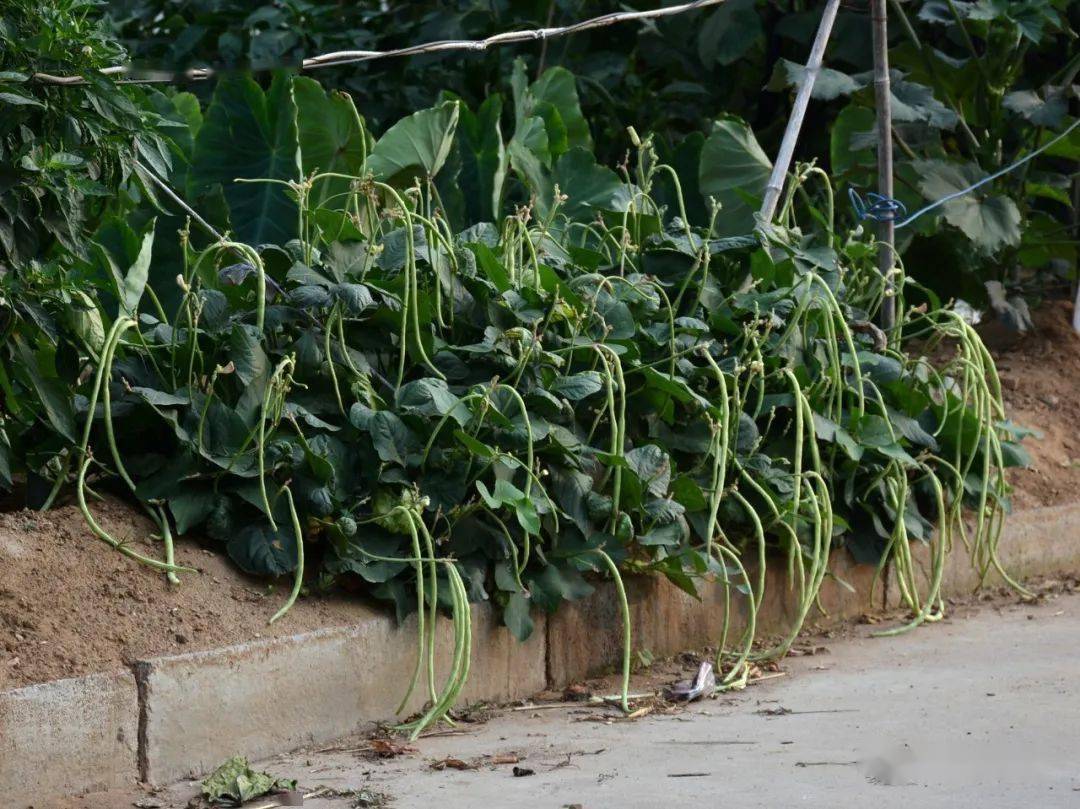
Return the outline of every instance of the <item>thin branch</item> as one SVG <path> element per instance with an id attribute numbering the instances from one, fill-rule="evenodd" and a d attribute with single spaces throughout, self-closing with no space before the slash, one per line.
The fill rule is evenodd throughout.
<path id="1" fill-rule="evenodd" d="M 479 40 L 445 40 L 414 45 L 388 51 L 352 50 L 332 52 L 304 59 L 299 68 L 304 71 L 322 68 L 392 58 L 450 51 L 484 52 L 492 47 L 522 42 L 541 41 L 624 22 L 647 20 L 677 15 L 704 7 L 720 5 L 726 0 L 695 0 L 683 4 L 642 11 L 632 11 L 611 13 L 566 26 L 504 32 Z M 206 80 L 215 74 L 215 69 L 199 68 L 178 73 L 140 70 L 126 66 L 116 66 L 101 70 L 101 74 L 120 76 L 119 83 L 148 84 Z M 31 79 L 41 83 L 65 86 L 86 84 L 83 76 L 59 76 L 43 73 L 34 73 Z"/>

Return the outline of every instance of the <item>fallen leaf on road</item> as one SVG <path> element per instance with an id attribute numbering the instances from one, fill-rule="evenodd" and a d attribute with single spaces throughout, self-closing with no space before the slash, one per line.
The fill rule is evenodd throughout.
<path id="1" fill-rule="evenodd" d="M 453 769 L 462 771 L 476 769 L 477 765 L 469 763 L 457 758 L 449 757 L 431 763 L 431 769 L 438 770 Z"/>
<path id="2" fill-rule="evenodd" d="M 393 758 L 404 754 L 417 752 L 417 748 L 410 745 L 396 742 L 390 739 L 373 739 L 370 744 L 370 750 L 376 755 L 381 758 Z"/>

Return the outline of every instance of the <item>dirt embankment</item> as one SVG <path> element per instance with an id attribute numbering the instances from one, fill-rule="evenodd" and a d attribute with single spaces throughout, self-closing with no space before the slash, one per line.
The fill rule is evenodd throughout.
<path id="1" fill-rule="evenodd" d="M 267 620 L 284 601 L 291 583 L 285 579 L 276 587 L 241 574 L 224 555 L 181 539 L 176 546 L 177 563 L 200 570 L 200 574 L 181 574 L 180 586 L 169 586 L 164 575 L 124 557 L 90 534 L 77 507 L 68 504 L 44 513 L 26 510 L 0 514 L 0 689 L 117 668 L 136 659 L 178 653 L 353 622 L 366 612 L 356 599 L 303 597 L 285 618 L 268 627 Z M 116 538 L 129 541 L 133 548 L 161 559 L 162 545 L 148 539 L 153 525 L 124 503 L 110 500 L 92 505 L 96 518 Z"/>
<path id="2" fill-rule="evenodd" d="M 1035 314 L 1036 330 L 1008 350 L 995 352 L 1003 389 L 1003 396 L 1010 419 L 1017 424 L 1040 431 L 1041 435 L 1028 438 L 1024 443 L 1032 459 L 1032 468 L 1011 470 L 1010 480 L 1014 487 L 1013 508 L 1019 510 L 1080 500 L 1080 337 L 1071 328 L 1072 304 L 1067 302 L 1054 302 L 1043 307 Z"/>

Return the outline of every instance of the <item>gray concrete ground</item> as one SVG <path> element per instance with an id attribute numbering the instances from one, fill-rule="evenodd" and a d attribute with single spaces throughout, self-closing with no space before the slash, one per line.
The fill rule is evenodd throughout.
<path id="1" fill-rule="evenodd" d="M 730 806 L 969 807 L 1068 807 L 1080 805 L 1080 595 L 1060 595 L 1036 604 L 990 604 L 897 638 L 869 639 L 867 625 L 853 629 L 847 637 L 810 640 L 828 650 L 786 660 L 784 675 L 674 713 L 654 713 L 630 722 L 611 720 L 617 712 L 584 706 L 502 711 L 485 723 L 459 725 L 461 732 L 419 740 L 415 751 L 390 759 L 373 759 L 366 739 L 262 762 L 273 773 L 296 778 L 309 796 L 305 806 L 328 809 L 367 805 L 355 795 L 386 794 L 392 807 L 581 809 Z M 186 781 L 152 797 L 161 806 L 184 806 L 199 785 Z M 147 795 L 111 795 L 74 800 L 71 806 L 123 806 Z M 511 764 L 495 764 L 490 757 L 514 753 L 536 774 L 516 778 Z M 432 769 L 432 763 L 450 757 L 481 765 L 473 770 Z M 664 669 L 653 672 L 653 682 L 678 673 Z"/>

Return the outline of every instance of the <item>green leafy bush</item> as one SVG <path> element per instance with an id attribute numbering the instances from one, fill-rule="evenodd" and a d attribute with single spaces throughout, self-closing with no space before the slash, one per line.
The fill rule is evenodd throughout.
<path id="1" fill-rule="evenodd" d="M 772 164 L 747 121 L 722 115 L 672 148 L 660 136 L 626 133 L 633 152 L 613 170 L 600 158 L 576 77 L 560 65 L 535 74 L 516 61 L 503 93 L 468 99 L 447 93 L 372 135 L 350 96 L 279 71 L 264 85 L 242 72 L 221 76 L 209 98 L 121 89 L 94 75 L 87 88 L 48 89 L 14 77 L 36 118 L 23 119 L 31 150 L 61 109 L 76 126 L 125 98 L 134 118 L 110 117 L 109 138 L 76 143 L 62 130 L 57 144 L 117 158 L 119 173 L 103 178 L 89 156 L 61 180 L 76 187 L 82 171 L 112 185 L 98 208 L 69 197 L 80 216 L 65 237 L 40 229 L 34 253 L 0 278 L 0 486 L 25 480 L 30 502 L 46 507 L 70 485 L 93 532 L 120 552 L 177 577 L 171 537 L 193 531 L 217 543 L 247 572 L 295 578 L 276 620 L 308 586 L 350 578 L 419 621 L 415 687 L 427 662 L 429 710 L 408 727 L 416 733 L 450 708 L 469 670 L 470 602 L 493 601 L 516 636 L 529 637 L 533 613 L 588 594 L 596 577 L 648 572 L 663 575 L 691 594 L 705 577 L 748 599 L 750 624 L 730 649 L 726 632 L 717 659 L 723 688 L 745 681 L 770 559 L 785 558 L 800 607 L 793 633 L 764 655 L 783 654 L 817 599 L 833 547 L 847 546 L 859 561 L 892 567 L 913 626 L 940 616 L 944 558 L 959 533 L 982 576 L 999 567 L 995 548 L 1007 502 L 1004 468 L 1024 461 L 1017 429 L 1005 421 L 993 360 L 969 326 L 953 310 L 904 305 L 910 292 L 934 297 L 902 274 L 895 280 L 902 322 L 887 335 L 873 324 L 888 290 L 874 263 L 876 245 L 865 229 L 840 227 L 832 177 L 812 162 L 796 165 L 774 223 L 755 223 L 752 215 Z M 141 555 L 97 525 L 90 486 L 124 491 L 157 522 L 162 558 Z M 434 618 L 445 607 L 455 620 L 454 661 L 441 694 L 434 684 Z M 842 116 L 849 135 L 862 126 L 860 76 L 828 74 L 822 90 L 856 99 Z M 924 124 L 944 115 L 926 87 L 902 81 L 896 87 Z M 208 229 L 152 190 L 146 170 L 168 179 L 211 225 Z M 932 547 L 929 577 L 920 577 L 908 548 L 913 539 Z M 23 168 L 14 192 L 39 199 L 37 175 Z M 857 177 L 859 155 L 839 143 L 832 156 Z M 738 24 L 752 27 L 750 4 L 730 6 Z M 943 340 L 954 348 L 942 363 L 931 362 Z M 83 23 L 86 5 L 59 5 Z"/>
<path id="2" fill-rule="evenodd" d="M 12 268 L 55 255 L 55 247 L 74 255 L 85 255 L 84 236 L 95 228 L 110 199 L 131 178 L 135 159 L 141 160 L 164 175 L 170 168 L 169 149 L 154 129 L 159 120 L 145 91 L 119 87 L 97 71 L 124 60 L 124 50 L 106 34 L 94 13 L 99 5 L 88 0 L 47 0 L 33 4 L 7 4 L 0 18 L 0 102 L 3 106 L 0 134 L 0 267 Z M 58 87 L 31 80 L 35 72 L 85 77 L 86 86 Z"/>

